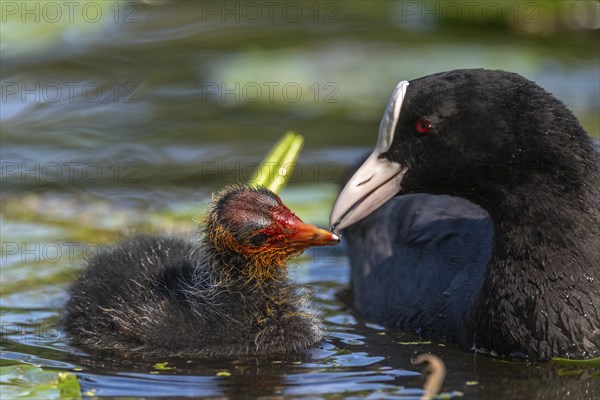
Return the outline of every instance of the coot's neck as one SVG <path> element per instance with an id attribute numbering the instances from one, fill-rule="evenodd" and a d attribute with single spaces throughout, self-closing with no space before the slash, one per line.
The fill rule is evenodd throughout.
<path id="1" fill-rule="evenodd" d="M 203 260 L 199 265 L 210 270 L 210 274 L 223 286 L 233 287 L 237 290 L 244 290 L 265 289 L 273 290 L 277 284 L 286 280 L 286 273 L 285 264 L 265 264 L 263 259 L 259 260 L 249 255 L 247 256 L 231 251 L 227 251 L 217 247 L 206 237 L 202 241 L 201 251 Z"/>
<path id="2" fill-rule="evenodd" d="M 303 298 L 298 296 L 294 286 L 287 281 L 285 269 L 278 269 L 268 280 L 250 276 L 246 271 L 254 265 L 249 265 L 252 261 L 234 252 L 224 252 L 216 247 L 205 237 L 197 248 L 192 256 L 195 266 L 194 274 L 191 287 L 187 287 L 185 293 L 186 298 L 191 299 L 192 306 L 201 308 L 200 312 L 204 315 L 213 314 L 221 319 L 224 310 L 227 317 L 266 327 L 275 316 L 290 315 L 301 305 Z"/>
<path id="3" fill-rule="evenodd" d="M 600 319 L 600 296 L 598 289 L 600 279 L 600 178 L 595 165 L 589 172 L 563 185 L 545 177 L 533 178 L 510 188 L 501 186 L 473 200 L 487 210 L 494 224 L 495 230 L 491 256 L 483 283 L 467 323 L 472 328 L 474 348 L 506 355 L 524 356 L 536 359 L 545 359 L 558 356 L 589 357 L 590 348 L 600 350 L 600 338 L 596 333 L 595 344 L 590 345 L 589 340 Z"/>

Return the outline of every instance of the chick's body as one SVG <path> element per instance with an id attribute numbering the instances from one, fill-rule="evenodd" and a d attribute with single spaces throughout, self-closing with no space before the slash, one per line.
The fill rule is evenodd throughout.
<path id="1" fill-rule="evenodd" d="M 320 340 L 323 335 L 319 320 L 310 308 L 302 291 L 286 279 L 286 259 L 299 253 L 303 248 L 320 243 L 303 241 L 301 246 L 289 238 L 296 238 L 301 227 L 312 227 L 318 235 L 331 235 L 322 242 L 337 243 L 337 238 L 326 231 L 304 224 L 283 205 L 277 196 L 263 189 L 235 187 L 221 192 L 210 211 L 201 244 L 197 247 L 187 240 L 152 236 L 138 236 L 121 243 L 115 249 L 102 253 L 91 260 L 88 267 L 72 286 L 64 325 L 75 343 L 90 347 L 137 351 L 159 355 L 216 356 L 281 353 L 304 349 Z M 235 221 L 236 207 L 250 209 L 258 215 L 265 210 L 281 210 L 293 220 L 288 234 L 274 242 L 255 245 L 262 229 L 275 229 L 270 217 L 255 226 L 258 219 L 248 213 Z M 252 200 L 266 200 L 266 208 Z"/>

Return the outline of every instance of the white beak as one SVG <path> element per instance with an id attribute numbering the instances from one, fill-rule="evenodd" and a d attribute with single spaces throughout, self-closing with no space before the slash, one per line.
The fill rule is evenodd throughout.
<path id="1" fill-rule="evenodd" d="M 330 218 L 330 224 L 333 231 L 342 229 L 362 219 L 370 214 L 400 191 L 400 184 L 408 168 L 379 156 L 389 150 L 392 143 L 403 100 L 409 83 L 403 80 L 397 86 L 389 101 L 380 125 L 378 141 L 374 151 L 351 178 L 343 189 L 335 203 Z"/>

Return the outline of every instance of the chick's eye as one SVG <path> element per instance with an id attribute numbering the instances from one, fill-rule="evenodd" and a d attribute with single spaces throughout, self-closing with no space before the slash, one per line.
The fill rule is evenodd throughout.
<path id="1" fill-rule="evenodd" d="M 431 127 L 431 122 L 427 119 L 423 117 L 422 117 L 417 120 L 416 125 L 416 130 L 421 133 L 426 133 L 430 131 Z"/>
<path id="2" fill-rule="evenodd" d="M 263 233 L 258 233 L 250 238 L 249 241 L 250 245 L 255 246 L 259 246 L 264 245 L 267 239 L 267 235 Z"/>

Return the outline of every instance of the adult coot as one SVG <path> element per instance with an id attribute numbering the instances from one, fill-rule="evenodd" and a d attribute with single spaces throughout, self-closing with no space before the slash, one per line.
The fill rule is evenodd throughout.
<path id="1" fill-rule="evenodd" d="M 217 356 L 290 352 L 306 348 L 321 339 L 322 332 L 318 318 L 306 305 L 305 297 L 286 278 L 286 262 L 308 247 L 336 244 L 340 241 L 335 234 L 304 223 L 284 205 L 278 196 L 266 189 L 239 185 L 225 188 L 214 197 L 207 215 L 201 246 L 193 247 L 187 240 L 148 236 L 139 236 L 120 244 L 116 249 L 99 255 L 91 260 L 88 267 L 72 286 L 63 323 L 75 343 L 91 347 L 138 351 L 156 355 L 180 355 Z"/>
<path id="2" fill-rule="evenodd" d="M 381 122 L 378 141 L 375 150 L 349 180 L 335 203 L 331 216 L 332 229 L 343 229 L 349 244 L 355 305 L 363 314 L 382 323 L 459 343 L 463 347 L 499 355 L 543 360 L 553 357 L 587 358 L 600 356 L 600 178 L 598 150 L 572 113 L 560 101 L 534 83 L 514 73 L 476 69 L 445 72 L 398 84 Z"/>

